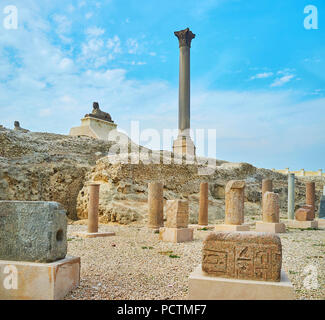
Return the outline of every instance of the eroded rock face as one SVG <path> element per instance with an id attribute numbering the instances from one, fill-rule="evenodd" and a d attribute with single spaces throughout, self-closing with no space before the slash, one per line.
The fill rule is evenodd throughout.
<path id="1" fill-rule="evenodd" d="M 280 237 L 270 233 L 248 232 L 216 232 L 208 235 L 203 244 L 203 249 L 202 270 L 210 275 L 228 278 L 280 282 L 282 258 L 282 249 Z"/>
<path id="2" fill-rule="evenodd" d="M 91 182 L 101 183 L 100 192 L 99 215 L 100 222 L 117 222 L 123 224 L 128 224 L 133 222 L 146 223 L 148 219 L 148 182 L 161 181 L 164 186 L 164 200 L 181 199 L 189 201 L 189 223 L 198 223 L 200 182 L 209 182 L 208 199 L 208 210 L 209 224 L 224 220 L 225 214 L 225 186 L 231 180 L 244 180 L 246 185 L 245 190 L 245 216 L 261 214 L 260 204 L 261 200 L 261 183 L 264 178 L 273 179 L 274 191 L 279 194 L 281 214 L 286 217 L 287 203 L 287 176 L 265 169 L 259 169 L 247 163 L 233 163 L 217 160 L 215 170 L 209 175 L 200 175 L 199 164 L 145 164 L 143 160 L 139 164 L 117 163 L 112 163 L 112 150 L 131 149 L 132 143 L 124 139 L 110 142 L 84 137 L 75 137 L 56 134 L 31 132 L 23 133 L 19 131 L 9 130 L 0 126 L 0 200 L 57 201 L 63 205 L 70 219 L 87 218 L 88 207 L 88 187 Z M 306 177 L 296 181 L 296 202 L 297 208 L 305 203 L 305 181 L 310 181 Z M 317 210 L 325 178 L 315 177 L 316 187 L 316 204 Z M 158 152 L 149 156 L 153 158 L 162 155 Z"/>

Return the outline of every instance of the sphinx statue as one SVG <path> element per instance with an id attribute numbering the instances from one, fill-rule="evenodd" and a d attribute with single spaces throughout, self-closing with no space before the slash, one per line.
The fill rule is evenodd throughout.
<path id="1" fill-rule="evenodd" d="M 94 102 L 93 105 L 93 109 L 91 113 L 90 114 L 86 114 L 85 117 L 90 117 L 99 119 L 104 120 L 109 122 L 114 123 L 114 122 L 111 117 L 109 113 L 103 112 L 105 111 L 100 110 L 98 102 Z"/>
<path id="2" fill-rule="evenodd" d="M 20 125 L 19 121 L 15 121 L 14 124 L 14 130 L 19 131 L 26 133 L 30 131 L 29 130 L 21 128 Z"/>

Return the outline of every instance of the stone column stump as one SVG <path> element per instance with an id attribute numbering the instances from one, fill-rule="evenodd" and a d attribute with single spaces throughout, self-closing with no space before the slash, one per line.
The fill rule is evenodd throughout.
<path id="1" fill-rule="evenodd" d="M 279 202 L 279 195 L 272 192 L 266 191 L 263 196 L 262 217 L 262 221 L 256 221 L 256 231 L 260 232 L 281 233 L 286 232 L 285 223 L 280 223 L 279 218 L 280 207 Z"/>
<path id="2" fill-rule="evenodd" d="M 215 230 L 218 231 L 248 231 L 250 230 L 248 225 L 244 225 L 244 197 L 245 181 L 237 180 L 232 180 L 227 183 L 225 190 L 225 224 L 216 225 Z"/>
<path id="3" fill-rule="evenodd" d="M 166 223 L 166 227 L 164 227 L 159 229 L 159 239 L 166 242 L 172 242 L 176 243 L 180 242 L 193 241 L 193 229 L 188 228 L 189 205 L 187 200 L 182 200 L 176 199 L 178 200 L 168 200 L 165 207 L 167 220 Z"/>

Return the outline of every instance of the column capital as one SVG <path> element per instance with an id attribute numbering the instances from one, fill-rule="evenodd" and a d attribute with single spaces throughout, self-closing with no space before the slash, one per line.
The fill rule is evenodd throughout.
<path id="1" fill-rule="evenodd" d="M 195 34 L 192 33 L 189 29 L 190 28 L 186 28 L 186 29 L 174 32 L 175 36 L 178 38 L 179 42 L 179 47 L 180 47 L 184 46 L 191 47 L 191 40 L 195 38 Z"/>

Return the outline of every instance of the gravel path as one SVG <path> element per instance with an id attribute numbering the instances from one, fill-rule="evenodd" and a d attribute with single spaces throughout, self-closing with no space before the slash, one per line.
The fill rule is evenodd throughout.
<path id="1" fill-rule="evenodd" d="M 166 243 L 158 240 L 158 235 L 144 227 L 138 226 L 114 226 L 100 225 L 100 231 L 115 231 L 117 236 L 105 238 L 79 239 L 70 234 L 76 231 L 84 231 L 88 228 L 84 225 L 68 225 L 68 255 L 81 256 L 81 282 L 79 287 L 68 295 L 65 299 L 107 299 L 111 300 L 130 299 L 186 299 L 188 288 L 188 276 L 201 261 L 202 241 L 210 231 L 194 231 L 194 241 L 180 244 Z M 283 247 L 283 263 L 282 267 L 288 275 L 294 286 L 297 299 L 325 299 L 325 230 L 307 230 L 303 231 L 291 229 L 286 233 L 280 235 Z M 310 281 L 313 277 L 316 282 Z M 317 289 L 312 288 L 317 285 Z"/>

